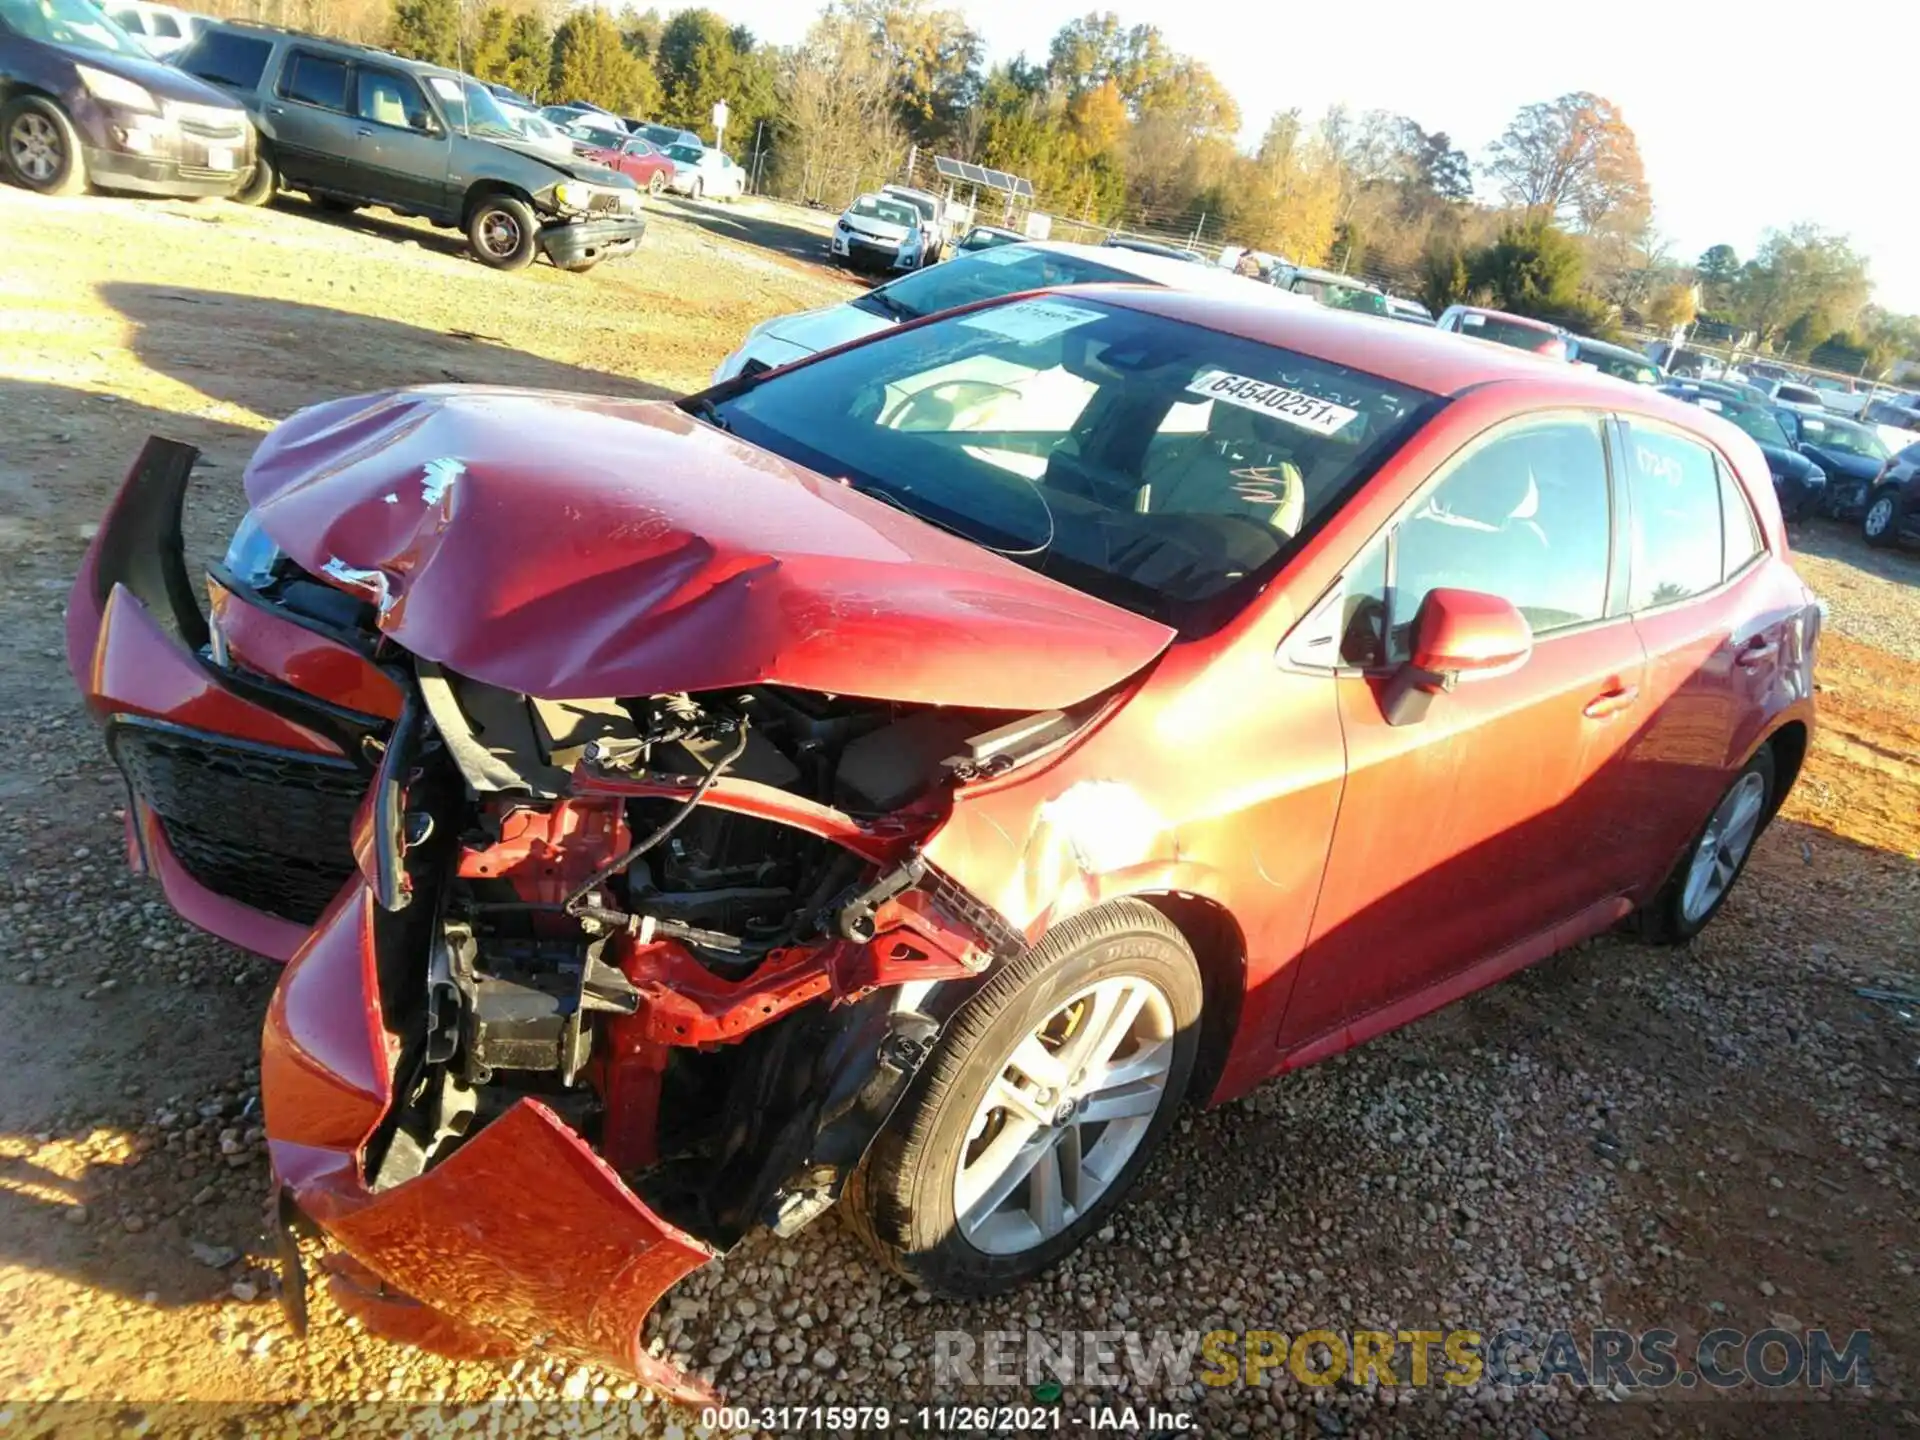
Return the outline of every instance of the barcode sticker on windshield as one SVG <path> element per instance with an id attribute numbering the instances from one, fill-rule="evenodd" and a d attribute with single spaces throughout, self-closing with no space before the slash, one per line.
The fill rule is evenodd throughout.
<path id="1" fill-rule="evenodd" d="M 1264 414 L 1324 436 L 1334 434 L 1353 420 L 1359 412 L 1288 387 L 1220 370 L 1209 370 L 1204 372 L 1186 387 L 1188 393 L 1220 401 Z"/>
<path id="2" fill-rule="evenodd" d="M 443 76 L 428 76 L 428 81 L 435 93 L 448 100 L 458 101 L 462 99 L 462 89 L 458 82 Z"/>
<path id="3" fill-rule="evenodd" d="M 1081 325 L 1104 318 L 1104 312 L 1049 298 L 1036 298 L 988 309 L 961 319 L 958 324 L 964 327 L 980 329 L 1021 344 L 1048 338 Z"/>

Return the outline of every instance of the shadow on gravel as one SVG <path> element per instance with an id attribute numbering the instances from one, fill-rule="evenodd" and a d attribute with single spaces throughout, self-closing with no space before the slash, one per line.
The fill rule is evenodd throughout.
<path id="1" fill-rule="evenodd" d="M 826 268 L 827 264 L 827 238 L 825 230 L 769 215 L 753 213 L 723 202 L 698 202 L 670 197 L 662 197 L 672 207 L 661 212 L 713 234 Z M 831 217 L 822 211 L 823 222 L 830 222 Z"/>
<path id="2" fill-rule="evenodd" d="M 1808 522 L 1796 527 L 1791 542 L 1795 551 L 1846 564 L 1892 582 L 1920 587 L 1920 550 L 1874 547 L 1866 543 L 1857 523 L 1821 519 Z"/>
<path id="3" fill-rule="evenodd" d="M 345 393 L 420 384 L 479 383 L 574 391 L 637 399 L 673 398 L 673 392 L 654 385 L 524 353 L 493 337 L 473 332 L 435 330 L 318 306 L 211 291 L 113 282 L 101 287 L 102 298 L 136 327 L 131 348 L 148 367 L 218 399 L 243 406 L 274 422 L 300 408 Z M 345 388 L 335 376 L 353 376 Z"/>

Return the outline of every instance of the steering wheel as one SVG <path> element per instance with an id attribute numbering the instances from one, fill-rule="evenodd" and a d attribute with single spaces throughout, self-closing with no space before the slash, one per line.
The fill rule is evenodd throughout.
<path id="1" fill-rule="evenodd" d="M 951 379 L 930 385 L 905 398 L 882 422 L 888 428 L 900 431 L 948 431 L 959 428 L 956 423 L 962 416 L 982 409 L 1003 397 L 1018 398 L 1018 392 L 1008 387 L 983 380 Z"/>

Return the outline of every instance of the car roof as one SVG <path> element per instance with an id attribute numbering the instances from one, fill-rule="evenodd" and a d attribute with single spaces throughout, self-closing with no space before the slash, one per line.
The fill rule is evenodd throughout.
<path id="1" fill-rule="evenodd" d="M 1196 277 L 1203 274 L 1241 286 L 1256 283 L 1216 267 L 1200 265 L 1165 254 L 1113 245 L 1089 245 L 1076 242 L 1023 240 L 1018 244 L 1042 252 L 1074 256 L 1158 285 L 1190 288 L 1213 281 L 1200 281 Z M 1002 251 L 1017 247 L 1005 246 Z"/>
<path id="2" fill-rule="evenodd" d="M 421 76 L 438 76 L 465 82 L 469 77 L 450 69 L 368 46 L 289 28 L 269 25 L 242 19 L 208 19 L 207 28 L 251 34 L 263 39 L 288 41 L 302 46 L 334 51 L 377 60 L 383 65 Z"/>
<path id="3" fill-rule="evenodd" d="M 1377 293 L 1384 293 L 1376 286 L 1360 277 L 1309 266 L 1291 266 L 1288 271 L 1292 278 L 1303 278 L 1330 283 L 1335 283 Z"/>
<path id="4" fill-rule="evenodd" d="M 1111 289 L 1113 303 L 1262 343 L 1298 351 L 1378 377 L 1449 397 L 1495 382 L 1528 382 L 1551 385 L 1557 395 L 1591 396 L 1595 406 L 1646 413 L 1692 425 L 1703 411 L 1647 386 L 1638 386 L 1555 359 L 1422 326 L 1384 324 L 1379 318 L 1316 305 L 1266 302 L 1258 291 L 1243 299 L 1236 290 L 1190 286 L 1179 289 Z M 1229 284 L 1237 278 L 1218 271 Z"/>
<path id="5" fill-rule="evenodd" d="M 1564 333 L 1560 327 L 1538 319 L 1479 306 L 1465 305 L 1456 305 L 1449 308 L 1454 312 L 1462 314 L 1477 314 L 1548 334 L 1559 335 Z"/>

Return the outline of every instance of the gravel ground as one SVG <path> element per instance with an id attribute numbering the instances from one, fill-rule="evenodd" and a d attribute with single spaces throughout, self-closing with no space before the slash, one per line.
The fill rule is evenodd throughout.
<path id="1" fill-rule="evenodd" d="M 786 1242 L 761 1234 L 679 1286 L 655 1315 L 651 1340 L 746 1404 L 1019 1401 L 1027 1391 L 937 1386 L 930 1363 L 940 1331 L 1444 1329 L 1871 1328 L 1879 1407 L 1715 1404 L 1702 1393 L 1653 1405 L 1596 1392 L 1304 1385 L 1281 1370 L 1254 1387 L 1160 1381 L 1066 1388 L 1067 1416 L 1098 1400 L 1186 1411 L 1209 1433 L 1345 1436 L 1826 1433 L 1907 1424 L 1920 1364 L 1916 1024 L 1857 988 L 1920 989 L 1920 667 L 1916 578 L 1829 528 L 1797 538 L 1806 575 L 1834 607 L 1820 674 L 1824 727 L 1801 784 L 1715 926 L 1678 952 L 1599 939 L 1403 1031 L 1211 1113 L 1189 1115 L 1110 1230 L 1039 1284 L 980 1306 L 933 1301 L 883 1273 L 831 1217 Z M 0 538 L 13 584 L 0 591 L 13 648 L 0 691 L 13 742 L 0 766 L 0 1067 L 0 1415 L 22 1434 L 147 1427 L 298 1434 L 434 1430 L 671 1434 L 696 1418 L 648 1401 L 628 1380 L 536 1355 L 510 1365 L 455 1364 L 371 1339 L 317 1296 L 311 1335 L 296 1341 L 275 1306 L 260 1212 L 266 1181 L 255 1094 L 258 1024 L 276 972 L 186 928 L 121 864 L 118 787 L 63 672 L 59 620 L 67 579 L 114 480 L 150 428 L 193 441 L 209 454 L 193 543 L 215 547 L 236 515 L 238 468 L 262 428 L 311 399 L 384 384 L 453 376 L 644 394 L 694 385 L 752 320 L 847 293 L 847 283 L 803 263 L 809 233 L 772 209 L 662 207 L 641 260 L 584 276 L 487 274 L 415 226 L 321 224 L 306 214 L 127 202 L 43 203 L 0 188 L 0 226 L 13 245 L 0 281 Z"/>

